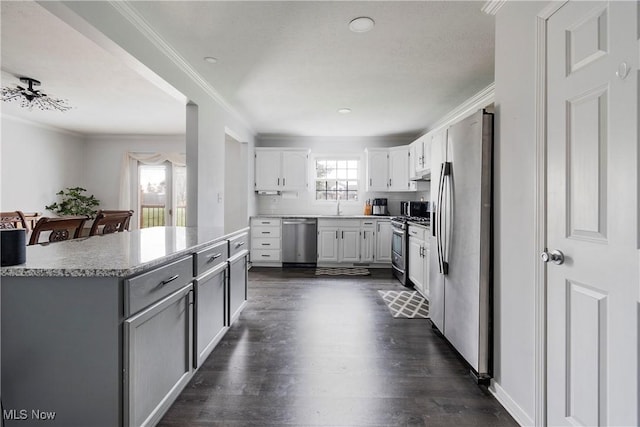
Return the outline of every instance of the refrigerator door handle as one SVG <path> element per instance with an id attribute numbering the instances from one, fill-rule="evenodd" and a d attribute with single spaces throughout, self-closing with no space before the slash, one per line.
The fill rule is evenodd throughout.
<path id="1" fill-rule="evenodd" d="M 448 254 L 449 252 L 449 247 L 448 242 L 451 242 L 451 234 L 453 231 L 453 189 L 451 173 L 451 162 L 445 162 L 443 170 L 443 188 L 442 192 L 444 193 L 446 184 L 447 190 L 447 200 L 448 204 L 447 215 L 448 216 L 445 234 L 440 237 L 442 244 L 442 268 L 444 276 L 448 274 L 449 258 Z M 442 208 L 442 202 L 441 204 L 441 210 Z"/>
<path id="2" fill-rule="evenodd" d="M 437 230 L 436 241 L 437 245 L 438 263 L 439 271 L 442 275 L 443 271 L 442 230 L 442 208 L 444 179 L 445 179 L 444 175 L 445 163 L 441 163 L 440 177 L 438 187 L 438 194 L 437 219 L 436 224 Z"/>

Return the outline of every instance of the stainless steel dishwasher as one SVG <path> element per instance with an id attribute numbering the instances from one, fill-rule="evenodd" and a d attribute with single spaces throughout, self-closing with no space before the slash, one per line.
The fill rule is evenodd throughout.
<path id="1" fill-rule="evenodd" d="M 300 266 L 305 265 L 316 264 L 317 260 L 317 220 L 314 218 L 284 218 L 282 222 L 282 257 L 283 265 L 292 264 Z"/>

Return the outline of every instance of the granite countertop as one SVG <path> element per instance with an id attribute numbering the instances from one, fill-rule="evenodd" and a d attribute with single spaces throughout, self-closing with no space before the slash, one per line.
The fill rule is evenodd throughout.
<path id="1" fill-rule="evenodd" d="M 317 218 L 340 219 L 390 219 L 394 217 L 390 215 L 386 216 L 378 215 L 334 215 L 318 214 L 314 215 L 308 214 L 302 214 L 298 215 L 294 214 L 261 214 L 251 217 L 254 218 Z"/>
<path id="2" fill-rule="evenodd" d="M 0 268 L 0 276 L 6 277 L 15 276 L 64 277 L 126 277 L 197 251 L 210 244 L 248 230 L 248 227 L 226 235 L 222 227 L 154 227 L 138 230 L 83 238 L 47 244 L 27 246 L 26 263 L 19 265 Z"/>

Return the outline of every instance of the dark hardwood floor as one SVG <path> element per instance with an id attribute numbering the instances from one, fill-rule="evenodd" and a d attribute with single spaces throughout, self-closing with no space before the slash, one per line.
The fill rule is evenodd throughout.
<path id="1" fill-rule="evenodd" d="M 377 290 L 406 289 L 393 279 L 389 270 L 372 270 L 372 276 L 344 277 L 314 276 L 314 269 L 252 268 L 249 274 L 249 304 L 159 424 L 164 427 L 192 426 L 517 426 L 517 424 L 484 387 L 476 385 L 467 368 L 445 341 L 432 330 L 430 322 L 424 319 L 393 319 Z"/>

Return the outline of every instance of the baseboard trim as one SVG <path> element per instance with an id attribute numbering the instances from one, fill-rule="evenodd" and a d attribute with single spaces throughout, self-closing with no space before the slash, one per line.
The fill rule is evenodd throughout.
<path id="1" fill-rule="evenodd" d="M 534 421 L 511 397 L 493 378 L 488 389 L 498 401 L 516 421 L 521 426 L 534 426 Z"/>

